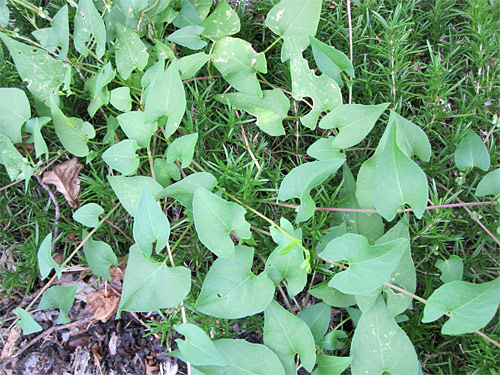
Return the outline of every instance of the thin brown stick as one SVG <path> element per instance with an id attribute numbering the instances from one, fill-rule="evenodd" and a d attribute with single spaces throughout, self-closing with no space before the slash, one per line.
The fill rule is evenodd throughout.
<path id="1" fill-rule="evenodd" d="M 136 242 L 128 236 L 123 230 L 111 221 L 109 219 L 105 219 L 106 222 L 112 227 L 117 230 L 129 241 L 133 244 Z"/>
<path id="2" fill-rule="evenodd" d="M 241 126 L 241 132 L 243 140 L 245 144 L 246 148 L 258 171 L 262 170 L 261 169 L 260 163 L 258 161 L 255 157 L 250 147 L 243 125 L 239 125 Z"/>

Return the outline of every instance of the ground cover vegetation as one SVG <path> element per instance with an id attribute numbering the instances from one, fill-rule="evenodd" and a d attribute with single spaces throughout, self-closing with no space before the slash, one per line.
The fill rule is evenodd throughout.
<path id="1" fill-rule="evenodd" d="M 58 308 L 54 324 L 70 323 L 75 297 L 85 292 L 64 276 L 70 274 L 80 281 L 92 278 L 94 287 L 84 298 L 99 320 L 119 319 L 122 314 L 141 313 L 150 335 L 160 335 L 173 356 L 187 363 L 190 374 L 452 374 L 494 374 L 498 370 L 500 329 L 498 314 L 500 282 L 498 271 L 500 170 L 497 146 L 500 130 L 499 1 L 350 1 L 292 0 L 234 3 L 193 0 L 88 0 L 48 1 L 0 0 L 0 87 L 1 271 L 3 315 L 2 338 L 5 349 L 10 332 L 19 326 L 30 339 L 42 331 L 32 312 Z"/>

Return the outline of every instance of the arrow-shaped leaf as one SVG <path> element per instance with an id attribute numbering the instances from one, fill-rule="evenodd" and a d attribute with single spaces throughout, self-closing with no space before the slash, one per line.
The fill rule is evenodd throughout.
<path id="1" fill-rule="evenodd" d="M 37 254 L 38 262 L 40 273 L 42 280 L 48 276 L 52 269 L 54 269 L 59 279 L 62 275 L 61 266 L 52 258 L 51 250 L 52 240 L 52 233 L 49 233 L 42 242 L 39 249 Z"/>
<path id="2" fill-rule="evenodd" d="M 138 146 L 136 141 L 132 139 L 126 139 L 110 147 L 103 153 L 102 158 L 110 167 L 125 175 L 130 175 L 135 174 L 139 166 L 139 159 L 136 153 Z"/>
<path id="3" fill-rule="evenodd" d="M 53 286 L 43 293 L 41 300 L 38 307 L 40 309 L 58 308 L 60 312 L 58 316 L 57 323 L 60 324 L 68 323 L 70 320 L 68 314 L 74 302 L 77 286 L 60 286 L 56 285 L 58 286 Z"/>
<path id="4" fill-rule="evenodd" d="M 95 6 L 93 0 L 80 0 L 75 14 L 74 25 L 74 34 L 73 32 L 75 49 L 84 56 L 88 56 L 88 49 L 86 45 L 92 35 L 96 42 L 96 55 L 99 59 L 104 55 L 106 40 L 106 29 L 102 18 Z"/>
<path id="5" fill-rule="evenodd" d="M 146 46 L 144 44 L 141 40 L 138 34 L 131 29 L 119 23 L 116 24 L 117 38 L 115 48 L 116 67 L 121 77 L 125 80 L 129 78 L 133 70 L 135 69 L 142 71 L 147 64 L 149 57 Z"/>
<path id="6" fill-rule="evenodd" d="M 240 30 L 240 19 L 236 13 L 228 4 L 226 0 L 221 0 L 215 10 L 199 25 L 204 27 L 203 35 L 213 40 L 218 40 L 224 37 L 238 33 Z"/>
<path id="7" fill-rule="evenodd" d="M 326 44 L 311 36 L 309 38 L 311 43 L 313 55 L 315 61 L 320 71 L 336 81 L 341 88 L 343 85 L 341 73 L 343 71 L 352 78 L 354 78 L 354 69 L 352 64 L 348 57 L 342 52 Z"/>
<path id="8" fill-rule="evenodd" d="M 42 330 L 42 328 L 33 318 L 27 311 L 21 308 L 17 308 L 13 310 L 14 314 L 19 317 L 19 321 L 15 323 L 23 330 L 23 335 L 28 335 L 32 333 L 37 332 Z"/>
<path id="9" fill-rule="evenodd" d="M 455 163 L 458 169 L 462 171 L 468 168 L 475 166 L 484 171 L 488 170 L 490 166 L 490 156 L 485 145 L 479 136 L 471 129 L 467 129 L 464 136 L 456 148 L 454 155 Z"/>
<path id="10" fill-rule="evenodd" d="M 180 325 L 174 325 L 174 329 L 183 336 L 185 336 L 185 340 L 177 339 L 175 340 L 180 350 L 187 361 L 191 363 L 191 365 L 205 365 L 226 366 L 227 363 L 216 348 L 214 344 L 203 330 L 197 326 L 189 323 L 185 323 Z"/>
<path id="11" fill-rule="evenodd" d="M 110 275 L 109 268 L 113 265 L 117 266 L 118 262 L 117 258 L 112 249 L 108 244 L 102 241 L 95 241 L 90 237 L 84 244 L 83 248 L 86 260 L 93 273 L 109 281 L 110 281 Z M 87 231 L 83 231 L 82 236 L 84 238 L 88 235 Z"/>

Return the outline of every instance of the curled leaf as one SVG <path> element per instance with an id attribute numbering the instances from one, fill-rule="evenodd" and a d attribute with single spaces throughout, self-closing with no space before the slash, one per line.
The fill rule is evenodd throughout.
<path id="1" fill-rule="evenodd" d="M 45 172 L 43 177 L 42 182 L 46 184 L 52 184 L 56 186 L 57 191 L 63 194 L 69 205 L 74 209 L 78 203 L 78 196 L 80 192 L 80 185 L 79 172 L 84 166 L 78 162 L 77 158 L 73 158 L 65 162 L 57 165 L 51 171 Z"/>

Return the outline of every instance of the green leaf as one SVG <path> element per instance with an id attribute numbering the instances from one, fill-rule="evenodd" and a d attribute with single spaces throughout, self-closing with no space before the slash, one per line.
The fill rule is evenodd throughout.
<path id="1" fill-rule="evenodd" d="M 171 179 L 178 180 L 181 178 L 180 171 L 175 163 L 167 163 L 167 160 L 157 158 L 155 159 L 153 168 L 156 181 L 160 183 L 163 186 L 167 186 L 171 184 Z"/>
<path id="2" fill-rule="evenodd" d="M 126 139 L 110 147 L 103 153 L 102 158 L 110 167 L 118 171 L 124 175 L 131 175 L 135 174 L 139 166 L 139 158 L 135 152 L 139 148 L 136 141 L 132 139 Z"/>
<path id="3" fill-rule="evenodd" d="M 441 272 L 440 280 L 446 283 L 453 281 L 461 280 L 463 275 L 463 263 L 461 258 L 453 254 L 449 259 L 445 260 L 438 260 L 435 265 Z"/>
<path id="4" fill-rule="evenodd" d="M 53 96 L 49 100 L 51 113 L 54 125 L 55 131 L 64 148 L 73 155 L 80 157 L 86 156 L 89 152 L 88 145 L 87 147 L 88 140 L 94 138 L 96 134 L 94 128 L 90 123 L 86 122 L 79 118 L 73 117 L 66 117 L 56 104 Z"/>
<path id="5" fill-rule="evenodd" d="M 486 172 L 490 166 L 490 156 L 486 147 L 481 138 L 471 129 L 467 129 L 464 136 L 456 148 L 454 155 L 455 163 L 458 169 L 462 171 L 466 170 L 468 168 L 477 167 Z"/>
<path id="6" fill-rule="evenodd" d="M 190 25 L 197 25 L 201 23 L 206 17 L 209 11 L 211 3 L 211 1 L 209 5 L 207 10 L 206 4 L 207 0 L 200 2 L 196 0 L 180 0 L 179 4 L 181 8 L 177 15 L 173 21 L 173 23 L 176 27 L 181 28 Z M 198 9 L 203 12 L 201 15 L 198 11 Z M 199 9 L 199 4 L 201 6 Z"/>
<path id="7" fill-rule="evenodd" d="M 500 167 L 494 171 L 490 172 L 484 176 L 477 186 L 475 194 L 480 197 L 488 195 L 500 195 Z"/>
<path id="8" fill-rule="evenodd" d="M 106 243 L 102 241 L 94 241 L 91 237 L 84 243 L 83 247 L 85 258 L 90 268 L 94 274 L 110 281 L 110 274 L 109 269 L 111 265 L 118 266 L 118 260 L 111 247 Z M 89 234 L 84 230 L 81 236 L 84 238 Z"/>
<path id="9" fill-rule="evenodd" d="M 416 272 L 411 253 L 409 228 L 405 218 L 401 218 L 399 222 L 374 243 L 378 245 L 392 241 L 401 238 L 406 239 L 408 243 L 398 264 L 388 280 L 389 282 L 398 286 L 411 293 L 414 293 L 416 289 Z M 412 297 L 399 292 L 389 287 L 384 285 L 382 290 L 386 296 L 387 306 L 388 311 L 391 316 L 395 316 L 404 312 L 407 308 L 411 307 L 412 301 Z"/>
<path id="10" fill-rule="evenodd" d="M 15 324 L 20 327 L 23 331 L 23 335 L 28 335 L 32 333 L 41 331 L 42 327 L 38 324 L 28 312 L 22 308 L 17 308 L 12 311 L 20 319 Z"/>
<path id="11" fill-rule="evenodd" d="M 370 214 L 358 212 L 334 212 L 333 217 L 334 223 L 340 223 L 345 222 L 347 232 L 360 234 L 367 237 L 368 241 L 372 243 L 376 240 L 381 237 L 384 231 L 384 227 L 381 216 L 377 214 Z M 347 164 L 343 164 L 343 182 L 339 194 L 339 198 L 342 203 L 337 206 L 341 208 L 348 208 L 357 209 L 361 208 L 356 199 L 356 183 L 352 174 Z"/>
<path id="12" fill-rule="evenodd" d="M 117 38 L 115 46 L 115 56 L 117 69 L 121 77 L 125 80 L 129 78 L 133 70 L 136 69 L 142 71 L 147 64 L 149 57 L 146 47 L 136 32 L 118 23 L 116 28 L 117 32 Z"/>
<path id="13" fill-rule="evenodd" d="M 96 227 L 99 223 L 99 216 L 104 213 L 104 209 L 99 205 L 95 203 L 90 203 L 82 206 L 76 210 L 73 214 L 73 219 L 82 224 L 86 226 L 91 228 Z"/>
<path id="14" fill-rule="evenodd" d="M 292 238 L 290 238 L 274 227 L 270 227 L 270 231 L 273 239 L 279 246 L 275 249 L 267 259 L 265 268 L 269 278 L 273 281 L 275 286 L 278 286 L 282 280 L 286 280 L 286 286 L 289 296 L 293 297 L 303 290 L 307 282 L 307 272 L 305 268 L 301 267 L 304 260 L 304 255 L 302 249 L 296 245 L 301 243 L 302 233 L 300 229 L 295 230 L 290 222 L 284 218 L 280 218 L 280 225 L 286 232 L 290 234 Z"/>
<path id="15" fill-rule="evenodd" d="M 215 10 L 200 24 L 204 29 L 202 34 L 212 40 L 218 40 L 224 37 L 238 33 L 240 30 L 240 21 L 238 16 L 228 4 L 226 0 L 221 0 Z"/>
<path id="16" fill-rule="evenodd" d="M 131 102 L 130 93 L 130 89 L 127 87 L 120 87 L 113 89 L 110 93 L 110 102 L 114 107 L 120 111 L 125 112 L 129 112 L 132 106 Z"/>
<path id="17" fill-rule="evenodd" d="M 150 257 L 152 252 L 152 245 L 156 240 L 156 245 L 155 249 L 158 254 L 167 245 L 170 235 L 170 224 L 166 216 L 149 190 L 146 185 L 143 185 L 141 197 L 134 221 L 133 232 L 133 236 L 137 246 L 144 254 L 145 256 Z"/>
<path id="18" fill-rule="evenodd" d="M 225 258 L 233 258 L 235 247 L 230 235 L 233 230 L 242 240 L 251 238 L 250 225 L 245 219 L 246 210 L 236 203 L 228 202 L 212 193 L 204 187 L 201 187 L 194 192 L 193 201 L 193 213 L 195 228 L 200 241 L 210 250 L 218 256 Z"/>
<path id="19" fill-rule="evenodd" d="M 274 294 L 274 285 L 264 272 L 258 275 L 252 273 L 251 268 L 253 264 L 254 249 L 244 246 L 236 246 L 234 258 L 219 258 L 214 261 L 206 276 L 199 296 L 194 306 L 195 309 L 204 314 L 220 318 L 231 319 L 237 319 L 262 312 L 271 301 Z"/>
<path id="20" fill-rule="evenodd" d="M 310 194 L 311 190 L 322 183 L 340 168 L 344 162 L 344 158 L 330 161 L 317 161 L 306 163 L 292 169 L 284 178 L 280 186 L 278 194 L 278 200 L 284 201 L 289 199 L 296 198 L 300 199 L 300 206 L 297 213 L 296 224 L 307 220 L 313 216 L 315 211 L 315 203 Z"/>
<path id="21" fill-rule="evenodd" d="M 155 197 L 159 199 L 158 195 L 163 189 L 163 187 L 153 179 L 149 177 L 143 176 L 126 177 L 122 176 L 108 176 L 108 180 L 112 188 L 125 210 L 134 218 L 141 198 L 141 194 L 144 184 L 148 188 L 151 194 Z"/>
<path id="22" fill-rule="evenodd" d="M 195 146 L 198 139 L 198 133 L 193 133 L 178 138 L 174 140 L 170 146 L 168 146 L 166 153 L 167 163 L 173 163 L 178 160 L 182 162 L 181 166 L 183 169 L 188 167 L 191 163 L 193 158 Z"/>
<path id="23" fill-rule="evenodd" d="M 45 125 L 50 122 L 51 118 L 49 117 L 41 117 L 39 118 L 32 118 L 27 121 L 25 125 L 26 130 L 33 134 L 33 138 L 34 142 L 36 157 L 39 158 L 44 154 L 47 161 L 49 156 L 49 151 L 47 145 L 41 132 L 41 128 Z"/>
<path id="24" fill-rule="evenodd" d="M 422 217 L 427 205 L 428 195 L 427 178 L 421 168 L 408 156 L 401 150 L 396 141 L 396 126 L 390 126 L 389 131 L 388 138 L 375 170 L 373 181 L 373 189 L 372 196 L 375 207 L 380 214 L 388 221 L 393 220 L 397 212 L 404 204 L 408 204 L 412 208 L 415 215 L 419 219 Z"/>
<path id="25" fill-rule="evenodd" d="M 269 348 L 263 345 L 259 344 L 250 343 L 244 340 L 221 339 L 214 342 L 216 348 L 229 365 L 224 367 L 218 366 L 198 366 L 194 367 L 202 371 L 202 375 L 260 375 L 264 374 L 275 375 L 285 375 L 283 367 L 278 358 Z"/>
<path id="26" fill-rule="evenodd" d="M 332 331 L 327 334 L 318 342 L 318 346 L 322 347 L 323 349 L 330 350 L 338 350 L 343 348 L 345 344 L 342 340 L 348 337 L 344 331 L 336 329 L 337 330 Z"/>
<path id="27" fill-rule="evenodd" d="M 49 28 L 35 30 L 32 34 L 36 37 L 44 48 L 52 52 L 56 52 L 57 47 L 61 47 L 57 58 L 60 60 L 65 60 L 69 49 L 69 29 L 68 10 L 68 6 L 64 5 L 51 20 L 51 27 Z"/>
<path id="28" fill-rule="evenodd" d="M 151 84 L 155 82 L 163 75 L 165 68 L 165 61 L 164 59 L 160 59 L 160 60 L 147 69 L 141 79 L 141 86 L 147 89 Z M 146 97 L 148 92 L 148 91 L 146 90 L 144 94 Z"/>
<path id="29" fill-rule="evenodd" d="M 185 47 L 189 48 L 193 50 L 199 50 L 203 48 L 207 45 L 207 41 L 200 39 L 200 35 L 203 31 L 205 27 L 194 25 L 189 25 L 181 28 L 177 30 L 171 34 L 167 36 L 167 40 Z"/>
<path id="30" fill-rule="evenodd" d="M 310 329 L 316 343 L 320 341 L 323 336 L 326 332 L 329 326 L 331 318 L 331 307 L 326 304 L 321 302 L 310 306 L 305 309 L 298 314 L 298 317 L 306 323 Z"/>
<path id="31" fill-rule="evenodd" d="M 61 266 L 52 258 L 52 252 L 51 248 L 52 242 L 52 233 L 49 233 L 42 242 L 38 251 L 37 256 L 40 273 L 42 280 L 46 278 L 50 273 L 53 268 L 56 273 L 57 277 L 61 278 L 62 274 Z"/>
<path id="32" fill-rule="evenodd" d="M 353 65 L 347 56 L 342 52 L 326 44 L 311 36 L 309 36 L 309 41 L 310 39 L 314 59 L 320 71 L 334 80 L 342 87 L 343 83 L 341 72 L 343 71 L 353 79 L 355 75 Z"/>
<path id="33" fill-rule="evenodd" d="M 10 15 L 10 11 L 8 7 L 7 6 L 7 0 L 0 0 L 0 25 L 6 28 L 7 28 L 9 21 Z"/>
<path id="34" fill-rule="evenodd" d="M 266 17 L 265 24 L 276 34 L 283 37 L 284 42 L 281 51 L 281 61 L 284 62 L 291 58 L 293 54 L 303 51 L 310 45 L 309 37 L 315 35 L 318 25 L 320 16 L 322 0 L 282 0 L 270 10 Z"/>
<path id="35" fill-rule="evenodd" d="M 184 80 L 189 79 L 195 77 L 199 70 L 211 59 L 212 55 L 209 55 L 203 52 L 189 55 L 183 57 L 178 60 L 178 71 L 179 69 L 181 79 Z"/>
<path id="36" fill-rule="evenodd" d="M 311 129 L 315 129 L 321 112 L 330 111 L 342 104 L 342 99 L 340 89 L 337 83 L 326 75 L 317 76 L 309 67 L 307 61 L 303 58 L 302 54 L 295 54 L 291 56 L 290 67 L 292 83 L 292 94 L 295 100 L 301 100 L 305 97 L 310 97 L 313 101 L 313 107 L 309 113 L 300 119 L 301 123 L 305 126 Z"/>
<path id="37" fill-rule="evenodd" d="M 288 99 L 280 89 L 275 89 L 271 90 L 266 90 L 262 91 L 263 97 L 241 93 L 232 93 L 217 95 L 213 97 L 224 104 L 228 103 L 236 109 L 243 110 L 253 115 L 257 118 L 256 125 L 264 132 L 272 136 L 277 136 L 286 134 L 283 128 L 283 121 L 287 116 L 290 107 L 290 103 Z"/>
<path id="38" fill-rule="evenodd" d="M 125 271 L 122 295 L 117 315 L 120 316 L 121 311 L 148 312 L 155 311 L 164 308 L 171 308 L 181 303 L 188 294 L 191 287 L 191 275 L 189 269 L 182 267 L 167 267 L 164 262 L 157 262 L 146 258 L 135 244 L 130 249 L 127 267 Z"/>
<path id="39" fill-rule="evenodd" d="M 311 375 L 339 375 L 343 373 L 347 368 L 352 361 L 352 357 L 340 357 L 324 355 L 319 355 L 316 362 L 318 366 L 316 370 Z"/>
<path id="40" fill-rule="evenodd" d="M 74 34 L 73 32 L 75 49 L 81 54 L 86 57 L 88 56 L 88 49 L 86 43 L 90 40 L 91 34 L 96 42 L 96 57 L 101 58 L 104 54 L 106 43 L 106 31 L 104 23 L 101 16 L 95 6 L 93 0 L 80 0 L 75 14 L 74 25 Z"/>
<path id="41" fill-rule="evenodd" d="M 314 142 L 306 151 L 308 155 L 320 161 L 326 161 L 344 158 L 346 156 L 337 148 L 333 146 L 333 142 L 334 138 L 335 137 L 331 136 L 327 138 L 321 138 Z"/>
<path id="42" fill-rule="evenodd" d="M 148 92 L 145 102 L 145 122 L 151 122 L 160 119 L 160 126 L 165 125 L 165 136 L 168 137 L 176 131 L 180 124 L 185 112 L 186 102 L 184 87 L 179 74 L 177 61 L 173 61 L 164 73 L 151 86 Z"/>
<path id="43" fill-rule="evenodd" d="M 185 359 L 192 365 L 206 365 L 225 366 L 229 364 L 224 359 L 216 348 L 214 344 L 203 330 L 194 324 L 186 323 L 179 325 L 174 325 L 174 329 L 181 335 L 185 336 L 185 340 L 177 339 L 175 340 Z"/>
<path id="44" fill-rule="evenodd" d="M 322 118 L 318 126 L 323 129 L 330 129 L 337 128 L 340 130 L 337 136 L 335 136 L 332 143 L 332 147 L 343 149 L 351 147 L 362 141 L 372 129 L 379 117 L 387 108 L 390 103 L 383 103 L 385 104 L 373 105 L 349 104 L 342 105 L 336 108 Z"/>
<path id="45" fill-rule="evenodd" d="M 272 350 L 277 355 L 284 367 L 286 374 L 296 374 L 294 355 L 298 353 L 302 365 L 307 371 L 311 372 L 315 364 L 316 360 L 315 345 L 313 336 L 309 328 L 305 322 L 286 310 L 273 300 L 267 307 L 264 312 L 264 344 Z"/>
<path id="46" fill-rule="evenodd" d="M 389 314 L 382 297 L 379 297 L 376 302 L 370 310 L 362 314 L 354 334 L 351 345 L 351 353 L 352 358 L 351 369 L 353 375 L 364 374 L 380 374 L 389 373 L 393 375 L 417 375 L 419 366 L 418 360 L 412 344 L 405 332 L 400 328 Z"/>
<path id="47" fill-rule="evenodd" d="M 106 133 L 103 139 L 103 143 L 106 144 L 110 145 L 114 144 L 115 140 L 114 138 L 116 130 L 118 129 L 119 125 L 119 123 L 115 116 L 108 116 L 106 127 Z"/>
<path id="48" fill-rule="evenodd" d="M 262 98 L 263 94 L 258 80 L 256 76 L 257 72 L 267 73 L 267 65 L 264 53 L 258 53 L 252 48 L 251 44 L 239 38 L 226 37 L 217 41 L 213 50 L 212 59 L 214 65 L 228 83 L 237 90 L 245 94 L 258 96 Z"/>
<path id="49" fill-rule="evenodd" d="M 23 177 L 23 172 L 28 165 L 26 159 L 21 155 L 12 142 L 8 137 L 4 135 L 0 135 L 0 164 L 4 165 L 12 182 L 18 179 Z"/>
<path id="50" fill-rule="evenodd" d="M 447 283 L 436 289 L 428 299 L 424 311 L 422 322 L 425 323 L 431 322 L 436 320 L 444 314 L 449 313 L 450 317 L 442 327 L 441 333 L 449 335 L 459 335 L 467 333 L 471 333 L 484 327 L 494 316 L 497 310 L 500 300 L 500 277 L 492 281 L 480 284 L 474 284 L 463 281 L 452 281 Z"/>
<path id="51" fill-rule="evenodd" d="M 386 281 L 387 281 L 397 265 L 403 253 L 408 245 L 408 240 L 401 238 L 382 244 L 373 246 L 369 245 L 368 240 L 364 236 L 348 233 L 328 243 L 324 251 L 319 254 L 319 256 L 333 262 L 337 262 L 343 260 L 348 260 L 349 264 L 349 268 L 334 275 L 329 285 L 347 294 L 365 294 L 373 292 Z"/>
<path id="52" fill-rule="evenodd" d="M 200 172 L 189 175 L 180 181 L 169 186 L 162 190 L 156 197 L 159 199 L 170 197 L 175 199 L 180 203 L 189 211 L 193 211 L 193 198 L 195 191 L 202 187 L 210 191 L 214 188 L 217 183 L 217 181 L 212 174 L 205 172 Z"/>
<path id="53" fill-rule="evenodd" d="M 39 304 L 38 308 L 42 310 L 52 308 L 58 308 L 60 311 L 59 316 L 58 314 L 57 324 L 64 324 L 70 322 L 71 319 L 69 318 L 68 314 L 74 302 L 76 294 L 77 286 L 75 285 L 73 286 L 53 286 L 43 293 L 41 300 Z"/>
<path id="54" fill-rule="evenodd" d="M 309 290 L 309 294 L 317 298 L 322 300 L 327 304 L 334 307 L 340 308 L 344 308 L 357 304 L 353 295 L 343 293 L 336 289 L 332 287 L 328 286 L 328 283 L 323 283 Z"/>
<path id="55" fill-rule="evenodd" d="M 22 143 L 21 133 L 21 129 L 23 125 L 31 116 L 30 104 L 24 91 L 16 88 L 0 88 L 0 134 L 3 134 L 10 138 L 13 143 Z"/>
<path id="56" fill-rule="evenodd" d="M 46 102 L 51 97 L 58 92 L 59 88 L 65 81 L 68 72 L 71 68 L 63 62 L 52 57 L 44 50 L 26 45 L 13 40 L 0 32 L 0 37 L 7 47 L 13 59 L 20 76 L 27 85 L 26 86 L 35 98 L 42 102 Z"/>
<path id="57" fill-rule="evenodd" d="M 144 112 L 140 111 L 131 111 L 119 115 L 117 118 L 120 126 L 127 136 L 129 138 L 135 140 L 140 147 L 146 147 L 149 145 L 150 141 L 152 135 L 159 125 L 154 121 L 151 122 L 145 121 L 145 116 Z"/>

